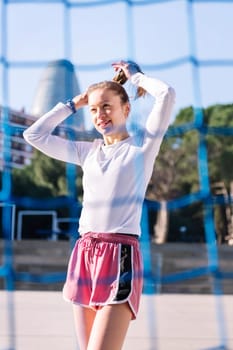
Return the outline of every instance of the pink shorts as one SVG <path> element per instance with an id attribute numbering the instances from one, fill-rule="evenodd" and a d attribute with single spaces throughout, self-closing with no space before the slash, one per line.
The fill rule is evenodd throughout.
<path id="1" fill-rule="evenodd" d="M 63 295 L 65 299 L 77 304 L 95 309 L 96 310 L 105 305 L 123 303 L 128 302 L 132 312 L 132 319 L 135 319 L 139 308 L 140 297 L 142 292 L 143 280 L 143 270 L 141 253 L 139 247 L 139 242 L 136 236 L 121 234 L 97 233 L 89 232 L 79 239 L 76 243 L 71 255 L 68 267 L 67 278 L 63 290 Z"/>

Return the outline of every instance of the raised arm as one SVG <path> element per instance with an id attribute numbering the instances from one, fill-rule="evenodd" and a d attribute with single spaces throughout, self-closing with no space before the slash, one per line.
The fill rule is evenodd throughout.
<path id="1" fill-rule="evenodd" d="M 67 105 L 62 103 L 58 103 L 54 108 L 40 118 L 27 129 L 24 131 L 23 135 L 26 141 L 33 146 L 45 154 L 53 158 L 72 163 L 76 164 L 80 164 L 80 161 L 78 151 L 78 143 L 74 141 L 67 140 L 52 134 L 55 128 L 70 115 L 72 112 L 71 108 Z M 76 109 L 80 108 L 86 104 L 86 94 L 75 96 L 73 100 Z M 81 147 L 83 143 L 79 143 L 79 147 Z"/>
<path id="2" fill-rule="evenodd" d="M 147 92 L 155 98 L 155 102 L 151 112 L 148 117 L 146 125 L 146 129 L 151 136 L 163 137 L 168 127 L 170 119 L 172 109 L 175 102 L 175 93 L 174 89 L 164 82 L 161 81 L 161 80 L 149 77 L 143 74 L 140 68 L 136 63 L 129 61 L 121 61 L 119 62 L 113 63 L 113 68 L 117 71 L 119 76 L 124 75 L 126 80 L 129 79 L 133 84 L 139 88 L 141 88 L 137 90 L 143 95 L 143 91 Z"/>
<path id="3" fill-rule="evenodd" d="M 164 82 L 158 79 L 149 77 L 141 73 L 137 73 L 132 75 L 130 79 L 133 84 L 141 87 L 147 91 L 151 95 L 155 98 L 155 101 L 152 109 L 147 119 L 146 126 L 147 131 L 153 136 L 154 135 L 163 137 L 169 125 L 171 114 L 175 101 L 175 90 Z"/>

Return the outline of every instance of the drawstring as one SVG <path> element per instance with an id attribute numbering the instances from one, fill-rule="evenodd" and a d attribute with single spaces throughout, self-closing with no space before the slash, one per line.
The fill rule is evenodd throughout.
<path id="1" fill-rule="evenodd" d="M 93 264 L 94 256 L 101 256 L 105 247 L 101 243 L 105 242 L 106 243 L 110 243 L 118 245 L 119 244 L 123 244 L 135 246 L 138 246 L 138 236 L 134 235 L 126 234 L 113 234 L 103 233 L 87 232 L 80 240 L 80 248 L 87 252 L 88 252 L 88 261 Z"/>
<path id="2" fill-rule="evenodd" d="M 99 244 L 100 243 L 100 239 L 96 237 L 92 237 L 90 236 L 83 242 L 82 246 L 83 250 L 89 253 L 88 255 L 88 259 L 90 263 L 93 263 L 94 256 L 100 256 L 102 252 L 101 253 L 101 248 Z"/>

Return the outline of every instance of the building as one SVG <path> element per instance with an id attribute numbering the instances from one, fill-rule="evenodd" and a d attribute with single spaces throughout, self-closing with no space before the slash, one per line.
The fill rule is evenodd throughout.
<path id="1" fill-rule="evenodd" d="M 75 73 L 73 64 L 69 60 L 62 59 L 49 62 L 42 75 L 41 79 L 38 84 L 31 110 L 29 114 L 23 111 L 17 111 L 9 108 L 7 109 L 0 108 L 1 123 L 0 134 L 0 171 L 9 168 L 21 168 L 30 163 L 33 153 L 33 149 L 30 145 L 26 143 L 22 135 L 23 130 L 30 125 L 39 117 L 48 111 L 59 102 L 65 102 L 80 92 L 77 79 Z M 85 139 L 87 136 L 85 130 L 83 111 L 81 110 L 71 116 L 55 130 L 56 134 L 66 138 L 78 139 Z"/>
<path id="2" fill-rule="evenodd" d="M 73 64 L 69 60 L 62 59 L 49 62 L 43 73 L 37 89 L 30 113 L 38 117 L 42 115 L 48 111 L 59 102 L 65 103 L 67 100 L 80 93 L 80 91 L 78 83 Z M 81 110 L 76 113 L 67 119 L 64 124 L 69 126 L 78 131 L 85 131 L 83 111 Z"/>
<path id="3" fill-rule="evenodd" d="M 1 121 L 0 136 L 0 170 L 8 168 L 22 168 L 26 165 L 30 164 L 30 162 L 33 152 L 32 147 L 24 141 L 22 134 L 23 130 L 34 122 L 36 118 L 31 115 L 27 114 L 23 111 L 18 111 L 11 109 L 4 110 L 0 105 L 0 117 Z M 7 113 L 7 117 L 5 119 L 4 113 Z M 3 121 L 6 120 L 6 122 Z"/>

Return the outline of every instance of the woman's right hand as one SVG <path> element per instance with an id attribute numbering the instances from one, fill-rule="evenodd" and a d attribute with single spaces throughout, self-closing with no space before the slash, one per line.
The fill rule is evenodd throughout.
<path id="1" fill-rule="evenodd" d="M 85 92 L 76 96 L 72 99 L 75 105 L 75 108 L 78 109 L 87 105 L 88 103 L 88 97 L 87 92 Z"/>
<path id="2" fill-rule="evenodd" d="M 115 81 L 121 84 L 122 85 L 135 74 L 139 72 L 143 74 L 142 70 L 141 69 L 138 64 L 132 61 L 121 61 L 112 63 L 114 70 L 118 73 L 113 77 L 113 81 Z M 146 94 L 146 90 L 138 85 L 136 94 L 135 99 L 139 97 L 143 96 Z"/>

